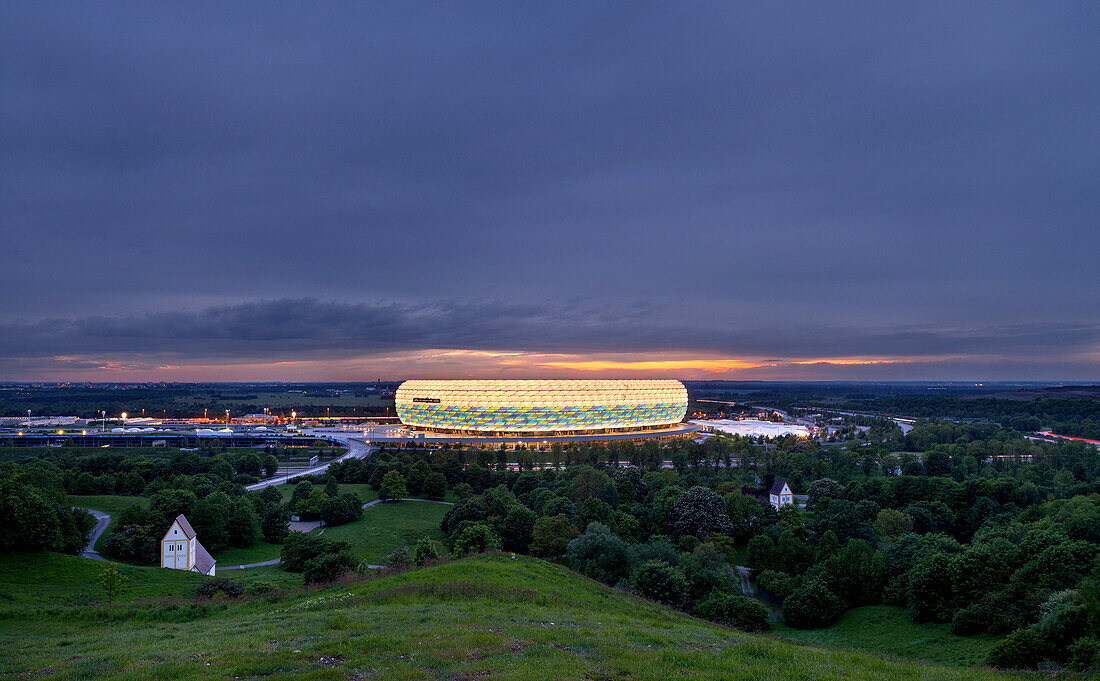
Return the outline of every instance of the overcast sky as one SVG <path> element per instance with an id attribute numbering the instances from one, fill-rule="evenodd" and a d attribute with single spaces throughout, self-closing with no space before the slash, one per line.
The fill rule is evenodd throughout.
<path id="1" fill-rule="evenodd" d="M 0 3 L 0 380 L 355 380 L 420 376 L 669 376 L 695 378 L 1100 380 L 1100 5 L 1090 2 L 1010 3 L 497 3 L 71 3 Z"/>

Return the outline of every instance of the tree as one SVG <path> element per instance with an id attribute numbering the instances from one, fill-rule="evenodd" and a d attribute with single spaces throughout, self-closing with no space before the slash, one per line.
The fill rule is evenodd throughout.
<path id="1" fill-rule="evenodd" d="M 203 545 L 212 553 L 217 553 L 229 546 L 229 535 L 226 525 L 226 508 L 230 503 L 228 496 L 223 493 L 218 492 L 210 495 L 196 502 L 188 519 Z"/>
<path id="2" fill-rule="evenodd" d="M 272 486 L 268 486 L 261 490 L 260 495 L 261 500 L 267 505 L 277 505 L 282 503 L 282 496 L 276 487 Z"/>
<path id="3" fill-rule="evenodd" d="M 306 500 L 310 495 L 313 490 L 313 483 L 307 480 L 302 480 L 295 485 L 289 504 L 290 509 L 297 510 L 300 503 Z"/>
<path id="4" fill-rule="evenodd" d="M 231 506 L 226 524 L 229 545 L 236 547 L 247 547 L 254 543 L 258 537 L 260 530 L 260 525 L 251 503 L 246 499 L 242 497 Z"/>
<path id="5" fill-rule="evenodd" d="M 445 475 L 439 472 L 433 472 L 427 476 L 424 486 L 424 494 L 427 498 L 434 499 L 440 499 L 446 494 L 447 484 L 447 480 Z"/>
<path id="6" fill-rule="evenodd" d="M 532 539 L 529 549 L 532 554 L 541 557 L 556 557 L 564 554 L 570 541 L 578 536 L 579 532 L 565 513 L 552 516 L 542 516 L 535 521 L 532 531 Z"/>
<path id="7" fill-rule="evenodd" d="M 121 594 L 129 578 L 120 572 L 117 564 L 110 562 L 100 572 L 96 580 L 97 584 L 103 588 L 109 606 Z"/>
<path id="8" fill-rule="evenodd" d="M 677 607 L 682 604 L 686 591 L 686 584 L 683 573 L 678 569 L 660 560 L 649 560 L 638 566 L 631 574 L 630 582 L 633 589 L 639 593 L 651 599 Z"/>
<path id="9" fill-rule="evenodd" d="M 589 524 L 585 532 L 568 543 L 566 553 L 573 568 L 589 577 L 607 583 L 614 583 L 628 576 L 630 572 L 631 563 L 628 547 L 620 538 L 612 534 L 606 526 L 595 522 Z"/>
<path id="10" fill-rule="evenodd" d="M 748 566 L 756 570 L 771 568 L 775 565 L 776 561 L 775 553 L 776 551 L 775 546 L 771 538 L 766 535 L 756 535 L 748 542 L 748 554 L 747 558 Z"/>
<path id="11" fill-rule="evenodd" d="M 379 497 L 382 501 L 400 500 L 408 495 L 404 478 L 397 470 L 391 470 L 384 475 L 381 485 Z"/>
<path id="12" fill-rule="evenodd" d="M 276 504 L 268 507 L 261 519 L 261 532 L 266 542 L 277 544 L 283 543 L 289 533 L 288 524 L 290 520 L 290 514 L 283 505 Z"/>
<path id="13" fill-rule="evenodd" d="M 258 477 L 262 474 L 262 463 L 259 457 L 255 454 L 250 452 L 241 457 L 237 464 L 236 473 L 241 474 Z"/>
<path id="14" fill-rule="evenodd" d="M 845 498 L 845 489 L 840 483 L 830 478 L 821 478 L 813 482 L 807 490 L 807 505 L 812 509 L 819 500 L 826 498 L 841 499 Z"/>
<path id="15" fill-rule="evenodd" d="M 499 536 L 487 525 L 483 523 L 476 523 L 465 528 L 455 541 L 452 554 L 458 556 L 462 556 L 501 549 L 501 541 Z"/>
<path id="16" fill-rule="evenodd" d="M 504 550 L 526 553 L 532 540 L 533 527 L 537 518 L 536 514 L 526 507 L 516 503 L 510 508 L 505 516 L 501 532 L 501 537 Z"/>
<path id="17" fill-rule="evenodd" d="M 810 578 L 797 588 L 784 600 L 782 612 L 786 623 L 793 628 L 804 629 L 820 628 L 832 624 L 846 609 L 842 600 L 828 589 L 822 578 Z"/>
<path id="18" fill-rule="evenodd" d="M 725 500 L 712 491 L 702 486 L 695 486 L 690 489 L 675 502 L 669 517 L 669 533 L 675 539 L 685 535 L 704 537 L 712 533 L 728 534 L 734 530 L 727 513 Z"/>
<path id="19" fill-rule="evenodd" d="M 895 538 L 913 530 L 913 516 L 901 511 L 893 509 L 883 509 L 878 514 L 874 522 L 874 527 L 877 534 L 882 537 Z"/>

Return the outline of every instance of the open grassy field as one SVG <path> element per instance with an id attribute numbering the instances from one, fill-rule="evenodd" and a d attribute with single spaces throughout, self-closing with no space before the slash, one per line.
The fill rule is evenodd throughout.
<path id="1" fill-rule="evenodd" d="M 376 564 L 393 548 L 402 544 L 411 544 L 421 537 L 426 535 L 438 541 L 444 537 L 438 526 L 451 506 L 430 502 L 406 501 L 375 505 L 365 510 L 359 520 L 344 525 L 328 528 L 325 532 L 326 538 L 346 540 L 351 543 L 353 553 L 357 558 Z M 264 561 L 280 557 L 281 546 L 260 541 L 244 549 L 226 549 L 215 556 L 220 566 L 246 564 Z M 378 494 L 365 485 L 341 484 L 341 492 L 350 491 L 357 493 L 364 501 L 374 501 Z M 278 486 L 285 499 L 289 499 L 294 486 Z"/>
<path id="2" fill-rule="evenodd" d="M 915 623 L 910 620 L 903 608 L 891 606 L 866 606 L 848 610 L 834 626 L 815 630 L 799 630 L 780 625 L 774 628 L 776 635 L 796 641 L 848 649 L 860 649 L 914 659 L 921 659 L 939 663 L 968 666 L 982 663 L 998 637 L 986 634 L 965 637 L 953 634 L 948 624 Z"/>
<path id="3" fill-rule="evenodd" d="M 772 638 L 745 634 L 704 622 L 590 581 L 564 568 L 534 558 L 475 557 L 405 573 L 245 601 L 184 606 L 42 607 L 9 613 L 0 623 L 0 673 L 14 678 L 77 679 L 107 678 L 154 679 L 264 678 L 286 680 L 321 679 L 540 679 L 772 679 L 779 681 L 862 679 L 870 681 L 983 681 L 1021 677 L 980 669 L 968 669 L 886 658 L 872 654 L 802 646 Z"/>
<path id="4" fill-rule="evenodd" d="M 339 484 L 339 489 L 341 493 L 348 492 L 352 492 L 358 495 L 361 500 L 365 503 L 372 501 L 378 498 L 378 493 L 366 484 Z M 280 484 L 275 487 L 280 493 L 284 503 L 290 500 L 297 482 L 292 479 L 289 484 Z"/>
<path id="5" fill-rule="evenodd" d="M 357 521 L 328 529 L 324 536 L 329 539 L 347 540 L 351 543 L 353 554 L 360 559 L 378 565 L 390 550 L 403 544 L 411 545 L 422 536 L 441 541 L 445 536 L 438 526 L 451 506 L 425 501 L 401 501 L 379 504 L 365 510 L 362 517 Z"/>

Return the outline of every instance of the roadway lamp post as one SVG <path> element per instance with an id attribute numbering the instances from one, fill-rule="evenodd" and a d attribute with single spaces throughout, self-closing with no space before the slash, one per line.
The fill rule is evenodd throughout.
<path id="1" fill-rule="evenodd" d="M 105 433 L 105 410 L 101 410 L 101 433 Z"/>

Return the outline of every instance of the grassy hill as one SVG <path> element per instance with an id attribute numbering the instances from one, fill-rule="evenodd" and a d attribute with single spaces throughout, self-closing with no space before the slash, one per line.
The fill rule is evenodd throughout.
<path id="1" fill-rule="evenodd" d="M 767 637 L 744 634 L 695 619 L 590 581 L 564 568 L 536 559 L 497 556 L 472 558 L 396 575 L 233 603 L 125 604 L 114 607 L 0 605 L 0 673 L 14 678 L 241 679 L 767 679 L 801 681 L 809 679 L 956 680 L 1009 679 L 1015 676 L 984 670 L 945 667 L 860 653 L 804 646 Z"/>

